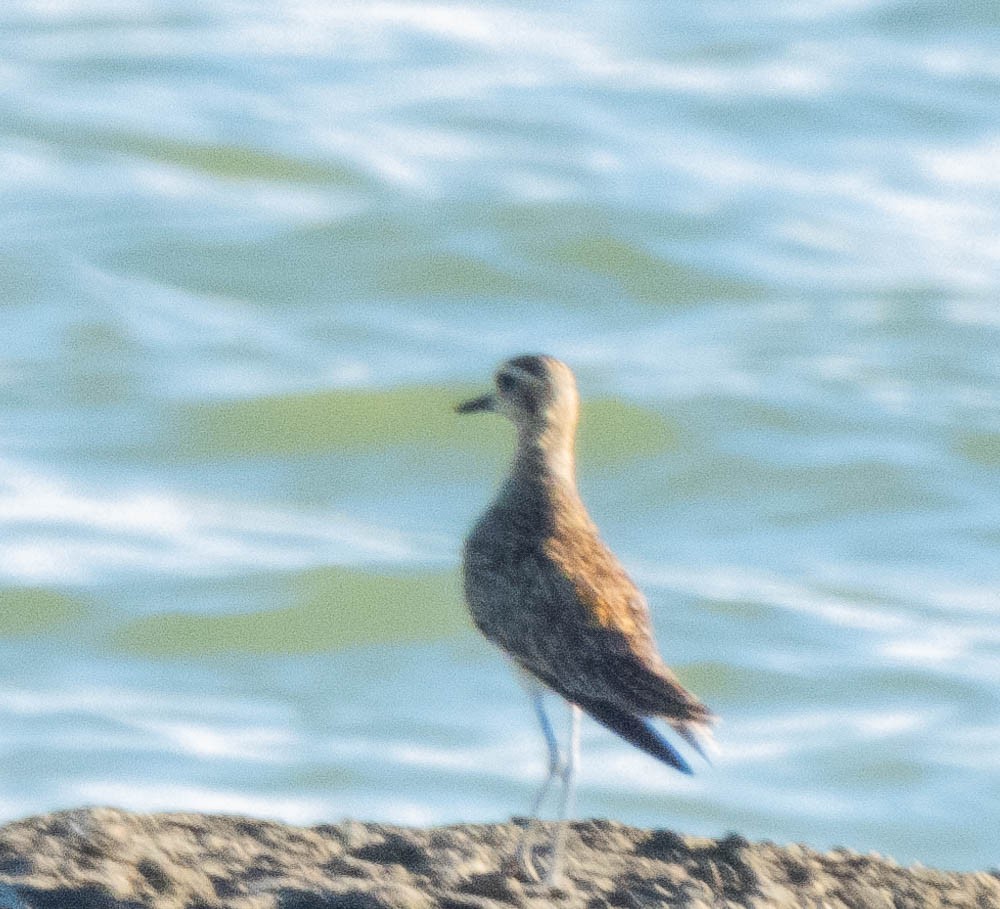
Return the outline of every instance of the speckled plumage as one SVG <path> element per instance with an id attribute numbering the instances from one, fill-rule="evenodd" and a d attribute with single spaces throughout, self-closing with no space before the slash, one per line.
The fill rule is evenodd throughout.
<path id="1" fill-rule="evenodd" d="M 526 673 L 633 744 L 682 771 L 690 772 L 688 764 L 650 723 L 649 718 L 663 718 L 700 752 L 699 737 L 713 720 L 710 711 L 682 686 L 657 653 L 645 598 L 601 539 L 579 496 L 575 479 L 574 446 L 579 404 L 574 375 L 564 363 L 546 356 L 521 356 L 503 363 L 495 375 L 495 391 L 459 406 L 459 412 L 496 411 L 511 419 L 517 430 L 517 449 L 508 477 L 467 538 L 463 555 L 465 594 L 475 625 Z M 548 741 L 553 767 L 561 760 L 540 701 L 535 705 Z M 556 770 L 550 767 L 550 777 L 535 803 L 540 803 Z"/>
<path id="2" fill-rule="evenodd" d="M 532 414 L 514 401 L 505 405 L 518 430 L 518 446 L 511 472 L 491 505 L 476 523 L 464 546 L 464 582 L 466 598 L 476 626 L 518 664 L 564 698 L 585 708 L 602 705 L 640 717 L 659 716 L 678 726 L 708 723 L 712 714 L 684 688 L 657 654 L 645 599 L 599 536 L 576 490 L 573 451 L 578 405 L 575 381 L 567 365 L 548 357 L 521 357 L 505 363 L 497 376 L 518 370 L 540 401 Z M 498 387 L 496 409 L 504 409 L 504 390 Z"/>

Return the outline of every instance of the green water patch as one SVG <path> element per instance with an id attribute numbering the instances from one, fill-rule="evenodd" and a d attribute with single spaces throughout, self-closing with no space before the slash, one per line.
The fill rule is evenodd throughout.
<path id="1" fill-rule="evenodd" d="M 188 445 L 199 454 L 259 455 L 264 454 L 304 454 L 322 451 L 357 451 L 388 446 L 461 444 L 470 427 L 454 411 L 454 405 L 475 392 L 473 388 L 464 393 L 433 385 L 380 390 L 352 389 L 258 397 L 253 399 L 193 405 L 184 413 Z M 492 441 L 500 446 L 503 434 L 499 421 L 483 421 L 472 435 L 479 443 L 492 434 Z"/>
<path id="2" fill-rule="evenodd" d="M 615 280 L 624 292 L 640 303 L 691 303 L 757 297 L 758 291 L 750 284 L 707 273 L 663 259 L 638 246 L 610 236 L 587 236 L 559 244 L 548 250 L 548 254 L 557 264 L 582 269 Z"/>
<path id="3" fill-rule="evenodd" d="M 501 230 L 510 236 L 534 259 L 543 253 L 594 237 L 613 237 L 626 233 L 632 236 L 667 237 L 683 240 L 703 239 L 706 231 L 717 228 L 713 223 L 709 227 L 702 218 L 675 211 L 630 209 L 626 212 L 621 208 L 585 198 L 554 201 L 516 201 L 478 209 L 470 218 L 477 226 Z"/>
<path id="4" fill-rule="evenodd" d="M 822 517 L 827 520 L 832 516 L 851 513 L 893 513 L 944 506 L 950 503 L 946 496 L 920 483 L 921 477 L 914 471 L 875 461 L 863 461 L 855 463 L 824 466 L 795 472 L 795 477 L 802 486 L 810 486 L 823 493 L 825 501 Z M 802 515 L 809 522 L 816 517 Z"/>
<path id="5" fill-rule="evenodd" d="M 140 158 L 225 179 L 266 182 L 271 181 L 359 188 L 368 185 L 369 181 L 357 170 L 334 163 L 304 160 L 279 153 L 233 144 L 190 141 L 129 131 L 97 129 L 78 124 L 69 125 L 40 123 L 23 118 L 10 126 L 32 141 L 42 140 L 89 153 L 100 151 Z"/>
<path id="6" fill-rule="evenodd" d="M 964 433 L 958 439 L 955 446 L 959 454 L 968 460 L 981 465 L 995 468 L 1000 467 L 1000 433 L 994 432 L 977 432 L 975 433 Z"/>
<path id="7" fill-rule="evenodd" d="M 771 620 L 773 616 L 773 606 L 763 601 L 706 598 L 698 600 L 698 610 L 721 616 L 727 619 L 732 619 L 747 623 L 757 623 Z"/>
<path id="8" fill-rule="evenodd" d="M 391 642 L 435 639 L 453 635 L 467 628 L 469 621 L 462 606 L 459 580 L 454 572 L 440 572 L 403 575 L 377 573 L 340 567 L 330 567 L 302 573 L 289 580 L 291 606 L 264 611 L 215 615 L 171 613 L 148 616 L 130 623 L 118 631 L 113 641 L 120 649 L 161 657 L 199 656 L 230 652 L 250 654 L 300 654 Z"/>
<path id="9" fill-rule="evenodd" d="M 741 695 L 745 687 L 744 673 L 737 666 L 717 661 L 700 661 L 674 668 L 682 683 L 707 701 L 717 698 L 736 698 Z"/>
<path id="10" fill-rule="evenodd" d="M 896 789 L 910 792 L 928 784 L 931 773 L 926 763 L 893 755 L 889 748 L 883 747 L 876 741 L 863 753 L 848 751 L 837 745 L 829 750 L 824 749 L 812 757 L 815 767 L 822 772 L 823 778 L 855 792 L 867 792 Z"/>
<path id="11" fill-rule="evenodd" d="M 286 308 L 290 300 L 314 307 L 317 300 L 326 300 L 325 307 L 353 312 L 359 300 L 408 301 L 417 300 L 484 301 L 523 301 L 557 289 L 534 277 L 528 278 L 518 263 L 503 255 L 487 255 L 461 248 L 442 248 L 440 221 L 426 222 L 403 213 L 389 215 L 379 207 L 261 238 L 232 240 L 203 245 L 168 236 L 129 250 L 108 267 L 146 274 L 161 282 L 195 292 L 225 295 Z M 341 334 L 348 326 L 341 324 L 335 329 Z M 445 212 L 442 216 L 446 222 L 453 214 Z"/>
<path id="12" fill-rule="evenodd" d="M 924 708 L 932 704 L 945 705 L 961 703 L 967 711 L 981 710 L 989 711 L 992 701 L 992 692 L 955 674 L 935 673 L 913 669 L 909 667 L 892 666 L 866 673 L 863 683 L 864 690 L 877 691 L 887 698 L 891 696 L 902 703 L 917 705 Z M 857 676 L 853 676 L 854 681 L 844 683 L 842 687 L 846 696 L 858 686 Z"/>
<path id="13" fill-rule="evenodd" d="M 0 636 L 13 636 L 41 634 L 78 621 L 86 615 L 87 609 L 83 601 L 65 594 L 41 588 L 23 588 L 0 590 Z"/>
<path id="14" fill-rule="evenodd" d="M 815 524 L 852 514 L 887 514 L 947 506 L 950 502 L 946 496 L 925 484 L 918 472 L 905 467 L 874 461 L 855 461 L 831 464 L 775 465 L 760 458 L 726 453 L 706 448 L 703 452 L 685 452 L 685 461 L 671 466 L 670 491 L 675 499 L 686 500 L 708 497 L 715 501 L 726 499 L 741 503 L 767 502 L 771 520 L 777 527 L 796 527 Z"/>
<path id="15" fill-rule="evenodd" d="M 104 136 L 104 142 L 110 150 L 196 171 L 213 176 L 237 180 L 271 181 L 342 186 L 352 188 L 363 186 L 366 181 L 357 173 L 345 167 L 303 160 L 235 145 L 185 142 L 167 138 L 120 133 Z"/>
<path id="16" fill-rule="evenodd" d="M 339 791 L 351 786 L 357 786 L 363 779 L 363 775 L 343 767 L 323 765 L 308 765 L 304 769 L 296 770 L 289 774 L 288 780 L 289 784 L 297 792 L 309 791 L 322 792 Z"/>
<path id="17" fill-rule="evenodd" d="M 414 386 L 390 389 L 349 389 L 259 397 L 245 400 L 193 404 L 181 411 L 180 447 L 195 456 L 243 456 L 307 454 L 319 452 L 347 452 L 382 451 L 388 447 L 419 446 L 469 452 L 500 462 L 507 460 L 514 446 L 513 432 L 506 420 L 494 414 L 458 415 L 454 411 L 455 404 L 483 392 L 484 387 Z M 616 398 L 601 398 L 584 403 L 577 452 L 582 465 L 604 465 L 677 447 L 677 430 L 662 416 Z"/>
<path id="18" fill-rule="evenodd" d="M 530 292 L 529 285 L 515 276 L 480 259 L 458 253 L 439 253 L 417 256 L 408 256 L 380 263 L 375 282 L 375 292 L 393 297 L 437 297 L 441 296 L 494 298 L 499 297 L 523 297 Z"/>
<path id="19" fill-rule="evenodd" d="M 672 423 L 660 415 L 617 398 L 600 398 L 583 403 L 577 448 L 578 459 L 582 467 L 607 465 L 628 460 L 635 457 L 646 456 L 677 449 L 679 445 L 679 432 Z"/>

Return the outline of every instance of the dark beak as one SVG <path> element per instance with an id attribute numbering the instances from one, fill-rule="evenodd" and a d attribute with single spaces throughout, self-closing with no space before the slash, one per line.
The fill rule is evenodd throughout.
<path id="1" fill-rule="evenodd" d="M 456 405 L 455 411 L 460 414 L 464 414 L 493 411 L 496 407 L 496 400 L 494 394 L 486 394 L 477 398 L 471 399 Z"/>

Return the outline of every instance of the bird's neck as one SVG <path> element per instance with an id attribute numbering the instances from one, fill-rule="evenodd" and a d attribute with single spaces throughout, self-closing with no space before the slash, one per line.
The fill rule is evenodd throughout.
<path id="1" fill-rule="evenodd" d="M 517 449 L 511 471 L 511 480 L 519 484 L 536 485 L 565 492 L 576 493 L 574 434 L 571 427 L 568 431 L 550 426 L 537 431 L 519 430 Z"/>

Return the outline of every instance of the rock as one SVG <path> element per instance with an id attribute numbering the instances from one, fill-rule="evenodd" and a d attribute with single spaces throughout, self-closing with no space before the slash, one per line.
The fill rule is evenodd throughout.
<path id="1" fill-rule="evenodd" d="M 917 865 L 906 869 L 887 859 L 841 849 L 824 854 L 802 846 L 750 842 L 734 833 L 717 840 L 594 820 L 573 823 L 567 837 L 566 880 L 559 892 L 549 892 L 518 878 L 514 856 L 524 826 L 516 824 L 461 825 L 427 830 L 353 821 L 302 828 L 249 818 L 186 814 L 137 814 L 106 808 L 68 810 L 0 826 L 0 909 L 503 909 L 507 907 L 577 909 L 668 905 L 768 909 L 880 909 L 1000 909 L 1000 879 L 995 874 L 946 872 Z M 541 824 L 538 843 L 544 843 L 552 827 Z"/>

